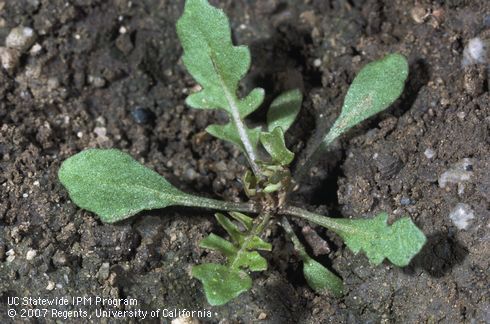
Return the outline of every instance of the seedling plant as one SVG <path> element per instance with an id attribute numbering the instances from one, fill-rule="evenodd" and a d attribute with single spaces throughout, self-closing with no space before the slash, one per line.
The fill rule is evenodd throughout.
<path id="1" fill-rule="evenodd" d="M 235 145 L 244 154 L 250 167 L 241 180 L 248 202 L 230 202 L 190 195 L 176 188 L 160 175 L 139 163 L 127 154 L 115 149 L 91 149 L 83 151 L 64 161 L 59 171 L 59 178 L 75 204 L 98 215 L 103 222 L 114 223 L 132 216 L 144 210 L 158 209 L 170 206 L 188 206 L 223 211 L 215 214 L 216 220 L 227 232 L 228 240 L 212 233 L 199 243 L 202 248 L 221 252 L 226 258 L 225 264 L 205 263 L 193 266 L 191 275 L 202 282 L 207 301 L 212 305 L 223 305 L 252 287 L 250 272 L 267 270 L 267 261 L 258 251 L 272 251 L 272 246 L 262 238 L 264 231 L 273 222 L 279 222 L 303 262 L 303 271 L 307 284 L 318 293 L 327 291 L 336 296 L 343 296 L 342 280 L 310 256 L 292 228 L 288 218 L 297 217 L 326 228 L 337 234 L 354 253 L 362 251 L 374 266 L 387 259 L 396 266 L 403 267 L 420 251 L 426 240 L 425 236 L 408 217 L 399 218 L 392 225 L 387 224 L 388 214 L 383 212 L 370 219 L 339 219 L 316 214 L 290 204 L 289 198 L 311 166 L 324 157 L 332 142 L 351 128 L 391 105 L 401 95 L 408 72 L 408 63 L 402 55 L 392 54 L 364 66 L 353 81 L 345 97 L 341 113 L 319 145 L 306 151 L 311 153 L 296 163 L 295 169 L 291 171 L 290 166 L 296 156 L 286 146 L 284 135 L 296 119 L 301 107 L 302 95 L 299 90 L 290 90 L 278 96 L 268 108 L 266 126 L 251 128 L 247 126 L 246 117 L 259 108 L 264 100 L 264 89 L 256 88 L 242 98 L 237 95 L 239 83 L 250 67 L 250 52 L 246 46 L 233 46 L 228 20 L 223 11 L 213 7 L 205 0 L 187 0 L 183 14 L 177 24 L 177 32 L 184 50 L 182 61 L 202 89 L 186 98 L 186 105 L 196 109 L 222 109 L 229 117 L 228 123 L 210 125 L 205 129 L 209 134 Z"/>

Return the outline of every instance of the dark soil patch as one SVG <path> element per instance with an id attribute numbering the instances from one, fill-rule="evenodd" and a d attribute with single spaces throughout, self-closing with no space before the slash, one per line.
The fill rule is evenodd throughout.
<path id="1" fill-rule="evenodd" d="M 399 270 L 388 263 L 373 268 L 363 255 L 354 256 L 336 237 L 329 235 L 332 251 L 324 261 L 344 279 L 347 293 L 341 300 L 313 293 L 301 277 L 301 265 L 290 252 L 279 227 L 272 228 L 269 237 L 275 249 L 268 257 L 271 270 L 255 275 L 254 288 L 224 307 L 211 308 L 206 303 L 200 284 L 189 276 L 190 265 L 217 257 L 198 248 L 198 242 L 217 227 L 210 212 L 176 208 L 149 212 L 116 225 L 103 225 L 95 215 L 75 207 L 56 178 L 62 160 L 88 147 L 115 147 L 128 152 L 185 191 L 231 200 L 242 199 L 239 179 L 247 162 L 232 147 L 202 132 L 209 123 L 224 121 L 225 116 L 217 112 L 190 110 L 183 101 L 195 84 L 182 65 L 174 26 L 183 9 L 183 1 L 0 0 L 0 47 L 11 29 L 21 24 L 35 29 L 40 51 L 23 53 L 15 70 L 0 69 L 0 321 L 9 323 L 7 297 L 26 297 L 94 296 L 137 299 L 142 309 L 211 309 L 213 323 L 254 322 L 265 313 L 267 323 L 479 323 L 490 322 L 489 280 L 490 240 L 490 102 L 487 64 L 462 67 L 463 49 L 471 38 L 478 37 L 490 42 L 490 3 L 486 1 L 417 1 L 418 13 L 412 0 L 325 1 L 319 0 L 211 1 L 224 9 L 230 17 L 236 42 L 251 45 L 254 66 L 243 84 L 243 90 L 262 85 L 268 92 L 267 102 L 283 90 L 299 87 L 305 95 L 301 119 L 287 136 L 291 148 L 300 154 L 308 140 L 316 140 L 313 128 L 326 129 L 337 116 L 350 81 L 364 64 L 389 52 L 400 52 L 410 59 L 410 77 L 404 95 L 392 107 L 344 136 L 313 172 L 294 199 L 297 204 L 341 217 L 367 217 L 385 209 L 394 218 L 408 214 L 427 235 L 429 242 L 408 267 Z M 470 159 L 472 178 L 461 187 L 451 183 L 441 189 L 438 177 L 464 159 Z M 458 203 L 468 203 L 475 215 L 466 229 L 457 228 L 448 215 Z M 259 123 L 265 114 L 258 112 L 251 120 Z M 426 149 L 432 149 L 435 156 L 428 158 Z"/>

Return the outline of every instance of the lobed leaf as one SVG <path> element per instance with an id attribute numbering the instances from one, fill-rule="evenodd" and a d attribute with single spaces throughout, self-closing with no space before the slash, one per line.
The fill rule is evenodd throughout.
<path id="1" fill-rule="evenodd" d="M 388 214 L 383 212 L 372 219 L 344 219 L 330 218 L 295 208 L 290 208 L 287 212 L 292 215 L 298 216 L 325 227 L 335 232 L 343 238 L 347 246 L 355 253 L 362 251 L 366 254 L 371 263 L 378 265 L 386 258 L 396 265 L 401 267 L 408 265 L 410 261 L 422 248 L 426 242 L 426 238 L 423 232 L 408 217 L 402 218 L 394 222 L 391 226 L 387 224 Z"/>
<path id="2" fill-rule="evenodd" d="M 250 217 L 242 213 L 236 212 L 229 212 L 230 216 L 234 219 L 239 222 L 244 226 L 246 231 L 250 231 L 252 229 L 253 223 L 253 218 Z"/>
<path id="3" fill-rule="evenodd" d="M 345 230 L 340 230 L 337 232 L 344 240 L 347 245 L 355 254 L 362 250 L 373 264 L 378 265 L 386 258 L 396 265 L 401 267 L 408 265 L 410 261 L 421 249 L 426 242 L 426 238 L 422 231 L 416 227 L 410 218 L 405 217 L 396 221 L 390 226 L 387 224 L 388 214 L 383 212 L 379 214 L 373 219 L 359 219 L 353 220 L 341 219 L 335 220 L 339 223 L 342 223 L 349 228 Z"/>
<path id="4" fill-rule="evenodd" d="M 346 131 L 364 120 L 385 109 L 395 101 L 402 93 L 406 79 L 408 75 L 408 63 L 404 56 L 397 54 L 390 54 L 380 60 L 369 63 L 360 71 L 353 81 L 349 89 L 345 98 L 341 113 L 323 141 L 327 144 Z"/>
<path id="5" fill-rule="evenodd" d="M 242 152 L 246 153 L 246 149 L 239 135 L 238 131 L 233 123 L 227 123 L 229 124 L 222 125 L 214 124 L 210 125 L 205 129 L 208 133 L 222 140 L 230 142 L 236 145 Z M 252 129 L 248 128 L 246 131 L 253 147 L 256 147 L 259 141 L 260 135 L 260 127 Z"/>
<path id="6" fill-rule="evenodd" d="M 207 300 L 212 306 L 217 306 L 225 304 L 242 293 L 250 289 L 252 285 L 252 280 L 248 274 L 241 270 L 237 269 L 233 269 L 223 265 L 211 263 L 197 265 L 192 267 L 192 276 L 198 279 L 202 282 Z"/>
<path id="7" fill-rule="evenodd" d="M 268 111 L 267 115 L 267 119 L 268 131 L 271 132 L 278 127 L 282 128 L 284 133 L 288 130 L 296 118 L 300 110 L 302 101 L 302 94 L 298 89 L 294 89 L 283 93 L 276 98 L 272 103 Z"/>
<path id="8" fill-rule="evenodd" d="M 187 69 L 197 82 L 202 86 L 202 90 L 189 96 L 185 102 L 193 108 L 210 109 L 223 109 L 229 113 L 231 124 L 223 126 L 213 125 L 206 130 L 221 139 L 230 141 L 242 148 L 246 154 L 255 172 L 259 171 L 255 163 L 256 158 L 255 153 L 258 137 L 252 138 L 257 130 L 250 130 L 243 121 L 245 117 L 257 109 L 263 101 L 264 95 L 264 89 L 256 88 L 243 99 L 237 97 L 238 84 L 250 67 L 250 52 L 246 46 L 233 46 L 228 19 L 222 10 L 213 7 L 205 0 L 187 0 L 183 14 L 177 23 L 177 32 L 184 50 L 183 61 Z"/>
<path id="9" fill-rule="evenodd" d="M 262 132 L 260 136 L 260 140 L 262 144 L 266 150 L 270 155 L 274 161 L 284 166 L 288 165 L 293 161 L 294 157 L 294 153 L 288 150 L 285 143 L 283 130 L 281 127 L 277 127 L 271 132 Z"/>
<path id="10" fill-rule="evenodd" d="M 271 244 L 264 241 L 258 236 L 253 233 L 252 219 L 245 215 L 236 212 L 231 215 L 246 227 L 245 231 L 240 231 L 237 225 L 231 220 L 222 214 L 216 214 L 217 221 L 223 226 L 230 236 L 231 242 L 224 239 L 212 233 L 205 238 L 200 243 L 200 247 L 217 251 L 222 253 L 227 259 L 227 265 L 209 264 L 197 265 L 196 276 L 193 268 L 193 276 L 203 282 L 205 292 L 209 302 L 214 305 L 213 302 L 220 303 L 225 303 L 251 287 L 251 280 L 243 270 L 254 271 L 263 271 L 267 269 L 267 261 L 255 250 L 265 250 L 270 251 L 272 248 Z M 233 287 L 231 290 L 226 290 L 228 286 Z M 209 296 L 213 297 L 210 301 Z M 244 285 L 250 281 L 250 284 Z"/>

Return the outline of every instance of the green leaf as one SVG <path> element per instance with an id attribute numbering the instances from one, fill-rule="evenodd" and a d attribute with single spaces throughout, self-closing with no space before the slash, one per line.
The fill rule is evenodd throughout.
<path id="1" fill-rule="evenodd" d="M 249 231 L 252 229 L 253 223 L 253 218 L 250 217 L 244 214 L 237 212 L 231 212 L 229 213 L 232 218 L 239 222 L 244 226 L 247 231 Z"/>
<path id="2" fill-rule="evenodd" d="M 232 143 L 236 145 L 242 152 L 246 153 L 245 147 L 239 135 L 235 125 L 232 123 L 227 123 L 229 124 L 221 125 L 215 124 L 209 125 L 206 129 L 207 132 L 215 137 Z M 259 140 L 260 134 L 260 127 L 252 129 L 248 128 L 246 131 L 253 147 L 256 147 Z"/>
<path id="3" fill-rule="evenodd" d="M 237 255 L 238 250 L 233 244 L 217 235 L 212 233 L 209 235 L 200 242 L 199 247 L 218 251 L 223 254 L 228 258 L 233 258 Z"/>
<path id="4" fill-rule="evenodd" d="M 218 213 L 217 212 L 216 217 L 218 221 L 225 229 L 229 233 L 232 243 L 212 233 L 205 238 L 200 243 L 200 247 L 218 251 L 227 257 L 228 261 L 228 266 L 231 268 L 239 268 L 248 269 L 252 271 L 262 271 L 267 269 L 267 265 L 266 260 L 255 251 L 252 250 L 261 250 L 270 251 L 272 248 L 271 244 L 264 241 L 259 237 L 253 234 L 248 231 L 240 232 L 237 226 L 228 218 L 222 214 Z"/>
<path id="5" fill-rule="evenodd" d="M 378 265 L 386 258 L 399 267 L 408 265 L 410 261 L 421 249 L 426 241 L 425 235 L 416 226 L 410 218 L 402 218 L 394 222 L 391 226 L 387 225 L 388 213 L 380 213 L 375 218 L 366 220 L 354 220 L 338 219 L 337 222 L 342 224 L 348 228 L 342 229 L 337 232 L 344 240 L 347 245 L 355 254 L 362 250 L 373 264 Z"/>
<path id="6" fill-rule="evenodd" d="M 70 197 L 75 204 L 100 216 L 103 222 L 112 223 L 125 219 L 143 210 L 156 209 L 174 205 L 210 208 L 225 210 L 236 210 L 238 206 L 233 203 L 214 200 L 195 196 L 184 193 L 173 186 L 164 178 L 150 169 L 143 166 L 126 153 L 113 149 L 90 149 L 79 153 L 64 161 L 59 169 L 58 176 L 61 182 L 69 192 Z"/>
<path id="7" fill-rule="evenodd" d="M 303 262 L 303 273 L 309 286 L 317 292 L 320 293 L 327 291 L 331 292 L 335 296 L 340 297 L 343 293 L 343 285 L 342 280 L 322 265 L 308 255 L 304 246 L 297 237 L 288 220 L 283 216 L 281 224 L 287 235 L 291 240 L 296 251 Z"/>
<path id="8" fill-rule="evenodd" d="M 276 98 L 272 103 L 268 111 L 267 116 L 268 131 L 271 132 L 277 127 L 281 127 L 284 133 L 288 130 L 296 118 L 300 110 L 302 101 L 302 96 L 301 92 L 297 88 L 283 93 Z"/>
<path id="9" fill-rule="evenodd" d="M 264 90 L 259 88 L 255 89 L 247 96 L 241 99 L 237 97 L 238 84 L 250 67 L 250 52 L 246 46 L 232 46 L 231 33 L 228 20 L 222 10 L 212 7 L 206 0 L 187 0 L 185 6 L 184 13 L 177 23 L 177 32 L 184 50 L 183 61 L 189 72 L 202 87 L 200 92 L 191 95 L 186 99 L 187 104 L 194 108 L 209 109 L 222 109 L 228 112 L 231 121 L 234 127 L 229 127 L 225 130 L 218 131 L 216 126 L 207 129 L 212 134 L 222 139 L 230 140 L 234 143 L 241 142 L 239 146 L 243 148 L 255 172 L 259 172 L 259 167 L 255 164 L 256 158 L 256 149 L 257 141 L 251 139 L 248 127 L 244 123 L 243 119 L 258 108 L 264 99 Z M 228 133 L 233 133 L 233 136 L 221 136 Z"/>
<path id="10" fill-rule="evenodd" d="M 228 268 L 227 266 L 211 263 L 197 265 L 192 267 L 192 276 L 202 282 L 207 300 L 212 306 L 217 306 L 225 304 L 242 293 L 250 289 L 252 285 L 252 280 L 248 274 L 241 270 Z"/>
<path id="11" fill-rule="evenodd" d="M 215 216 L 219 223 L 227 232 L 230 236 L 234 242 L 237 242 L 242 245 L 245 235 L 241 233 L 237 225 L 232 222 L 229 218 L 224 215 L 220 213 L 216 213 Z"/>
<path id="12" fill-rule="evenodd" d="M 290 164 L 294 158 L 294 153 L 288 150 L 285 144 L 283 129 L 281 127 L 277 127 L 271 132 L 262 132 L 260 138 L 262 144 L 266 150 L 270 155 L 274 161 L 280 164 L 285 166 Z"/>
<path id="13" fill-rule="evenodd" d="M 251 286 L 251 280 L 243 270 L 254 271 L 263 271 L 267 269 L 267 261 L 255 250 L 263 250 L 270 251 L 272 248 L 271 244 L 264 241 L 255 234 L 252 219 L 245 215 L 236 212 L 231 214 L 233 218 L 237 220 L 244 225 L 246 229 L 244 231 L 240 231 L 237 225 L 231 220 L 222 214 L 216 214 L 217 220 L 225 229 L 230 234 L 231 242 L 228 241 L 212 233 L 205 238 L 200 243 L 200 247 L 209 249 L 221 252 L 227 259 L 227 265 L 205 264 L 198 266 L 199 271 L 199 275 L 194 275 L 194 266 L 193 273 L 194 277 L 202 281 L 209 302 L 214 305 L 213 303 L 225 303 L 242 292 L 248 290 Z M 233 287 L 229 291 L 227 287 Z M 247 285 L 243 284 L 247 281 Z M 210 295 L 213 299 L 209 299 Z"/>
<path id="14" fill-rule="evenodd" d="M 404 56 L 397 54 L 390 54 L 380 60 L 369 63 L 358 73 L 351 85 L 345 98 L 341 114 L 337 119 L 324 140 L 327 144 L 331 142 L 337 137 L 352 127 L 360 123 L 364 120 L 382 111 L 392 104 L 402 93 L 406 79 L 408 75 L 408 63 Z"/>
<path id="15" fill-rule="evenodd" d="M 388 214 L 383 212 L 371 219 L 343 219 L 331 218 L 312 213 L 295 207 L 292 207 L 285 211 L 291 215 L 298 216 L 317 224 L 325 227 L 335 232 L 343 238 L 347 246 L 355 253 L 363 251 L 373 265 L 378 265 L 386 258 L 396 265 L 401 267 L 408 265 L 410 261 L 422 248 L 426 242 L 426 238 L 423 232 L 408 217 L 402 218 L 394 222 L 391 226 L 387 224 Z"/>
<path id="16" fill-rule="evenodd" d="M 331 292 L 335 296 L 340 298 L 343 294 L 343 284 L 342 280 L 322 265 L 310 257 L 308 256 L 303 258 L 303 272 L 306 280 L 309 286 L 317 292 L 322 293 L 326 291 Z"/>

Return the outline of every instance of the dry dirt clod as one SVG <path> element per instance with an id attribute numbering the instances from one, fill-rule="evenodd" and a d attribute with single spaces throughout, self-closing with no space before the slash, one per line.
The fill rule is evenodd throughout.
<path id="1" fill-rule="evenodd" d="M 4 47 L 0 47 L 0 61 L 2 66 L 7 72 L 11 73 L 16 68 L 19 63 L 20 56 L 21 54 L 19 50 L 12 48 Z"/>
<path id="2" fill-rule="evenodd" d="M 5 43 L 6 47 L 19 50 L 22 53 L 29 49 L 33 45 L 35 41 L 37 36 L 32 28 L 23 26 L 19 26 L 12 29 L 6 39 Z"/>

